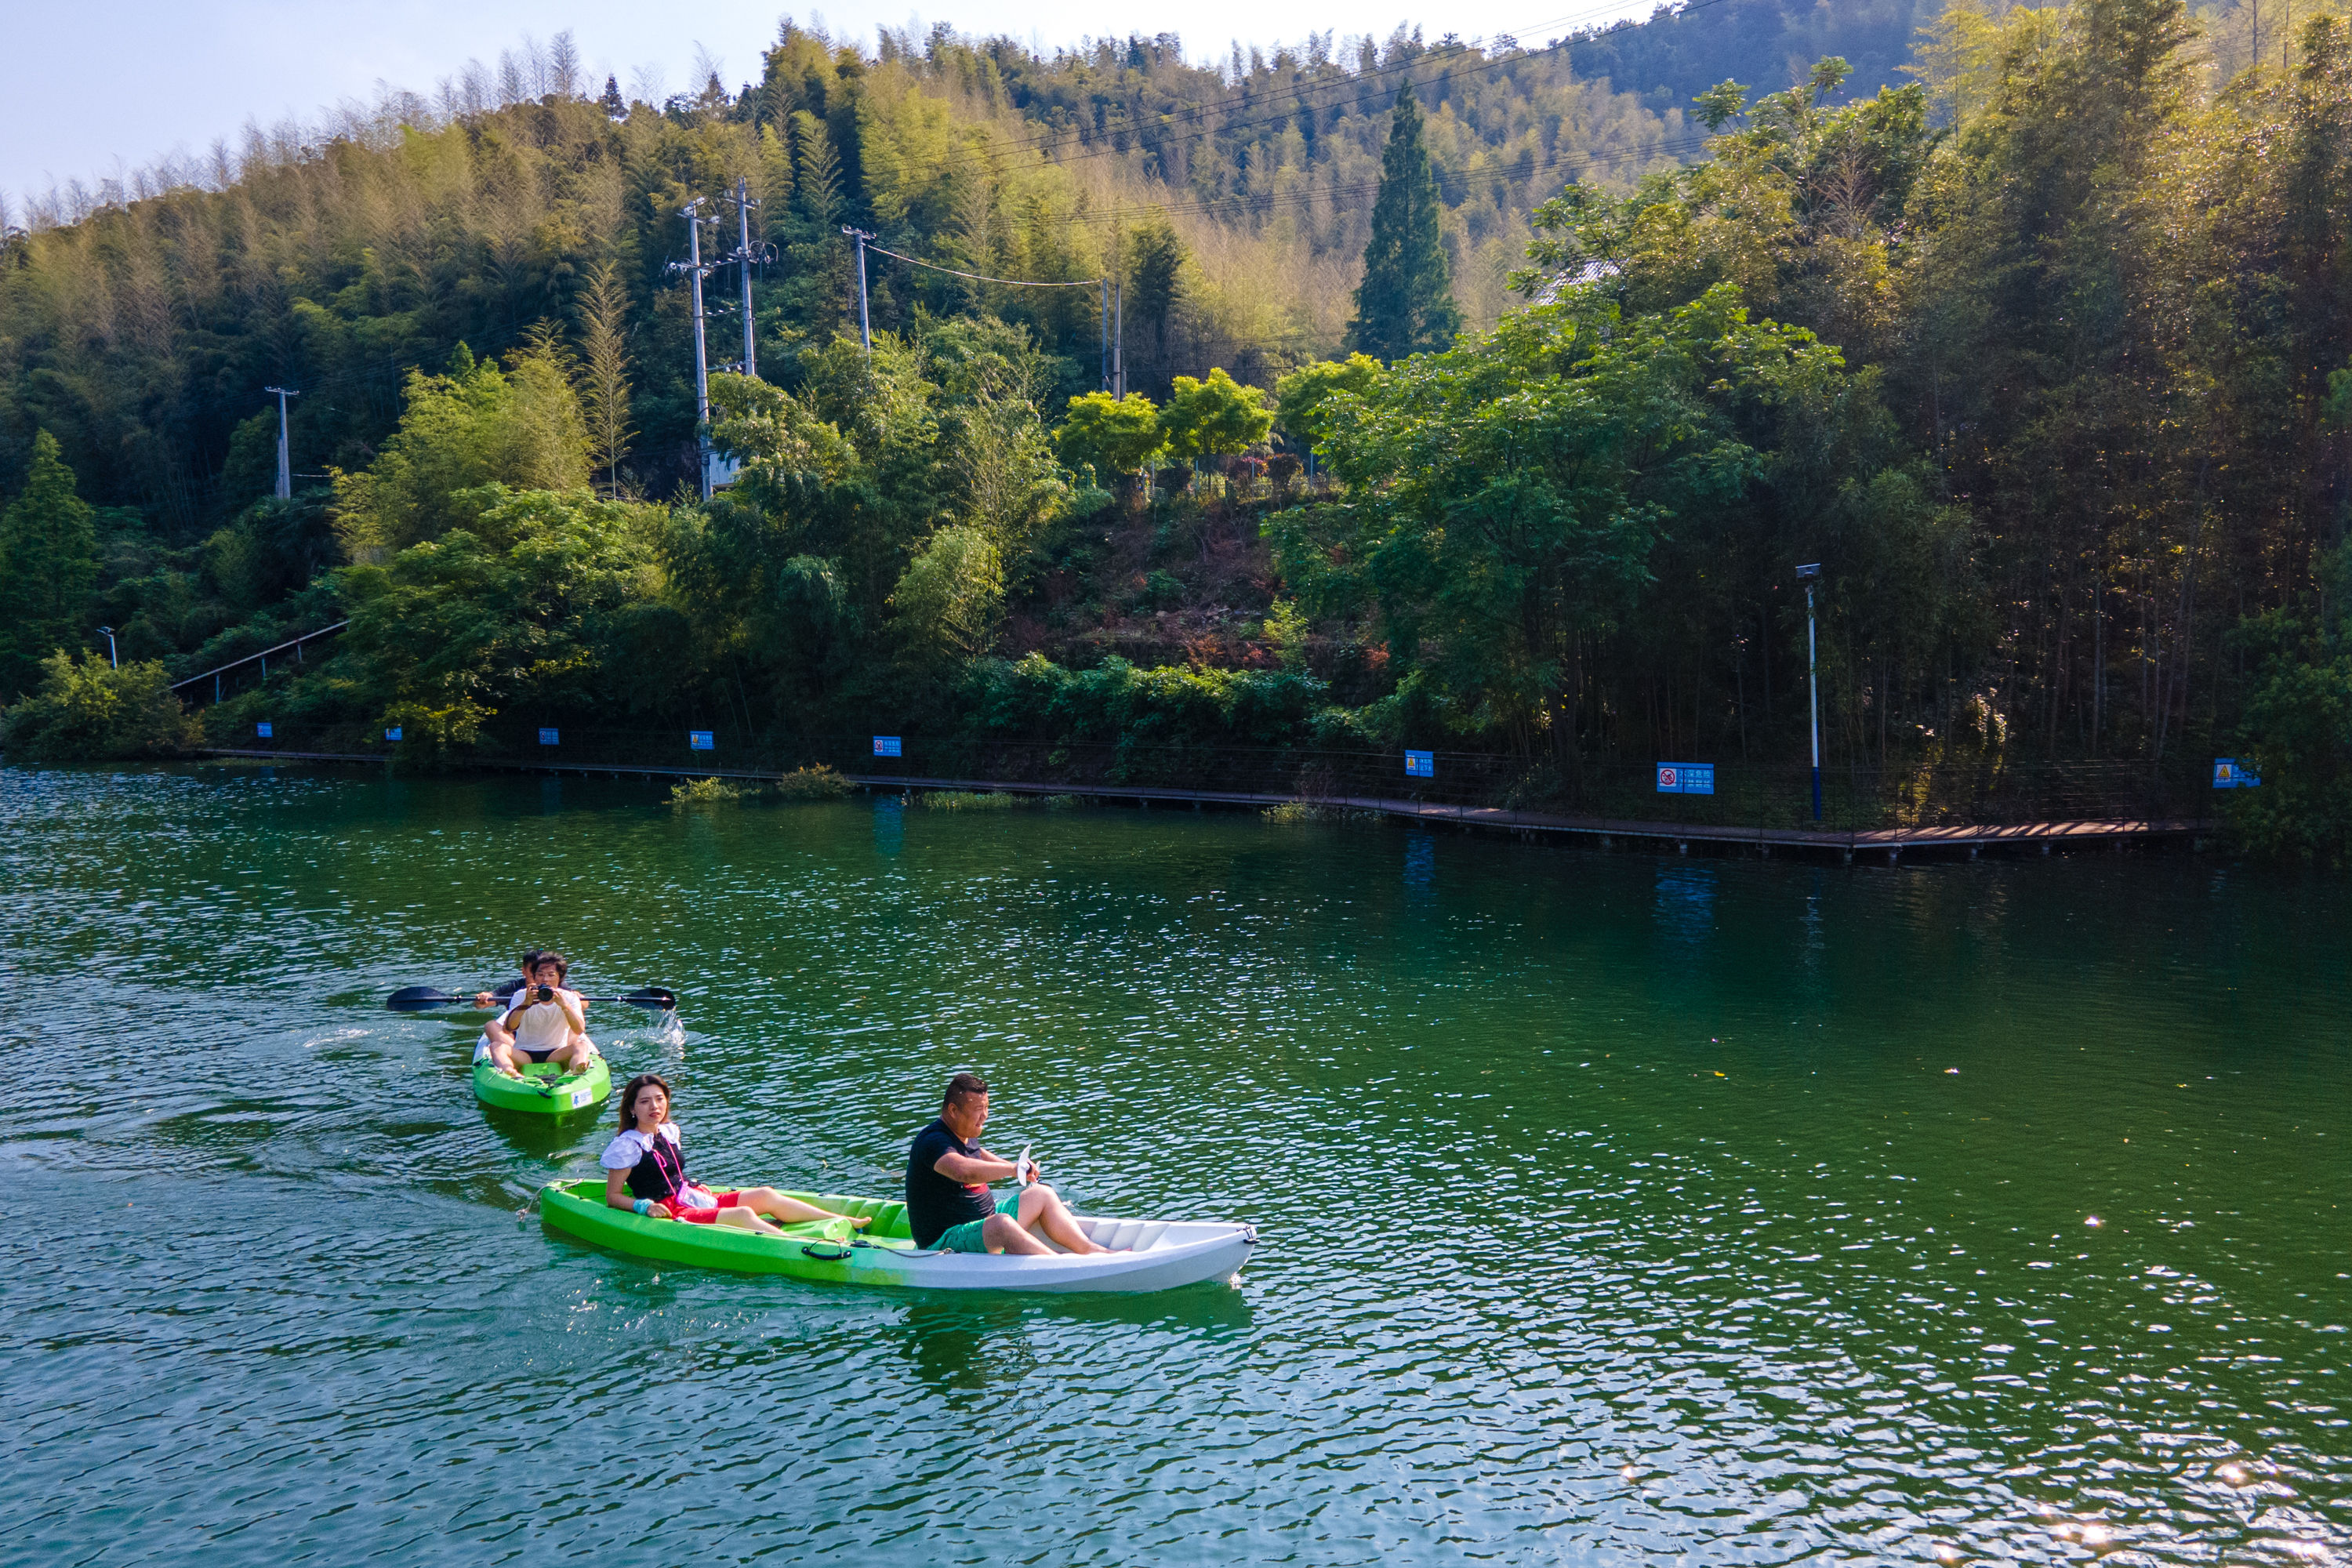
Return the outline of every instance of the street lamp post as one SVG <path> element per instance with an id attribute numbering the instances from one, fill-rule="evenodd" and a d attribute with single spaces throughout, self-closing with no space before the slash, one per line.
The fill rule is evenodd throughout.
<path id="1" fill-rule="evenodd" d="M 116 647 L 116 635 L 113 627 L 102 626 L 95 629 L 108 639 L 110 649 L 110 668 L 119 668 L 119 659 Z"/>
<path id="2" fill-rule="evenodd" d="M 1796 575 L 1805 585 L 1808 614 L 1808 659 L 1811 769 L 1811 784 L 1812 818 L 1818 824 L 1822 819 L 1822 808 L 1814 598 L 1814 584 L 1821 574 L 1820 563 L 1799 565 Z"/>

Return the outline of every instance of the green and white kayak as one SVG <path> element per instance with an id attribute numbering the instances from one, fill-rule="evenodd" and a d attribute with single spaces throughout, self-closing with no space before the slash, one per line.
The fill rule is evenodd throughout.
<path id="1" fill-rule="evenodd" d="M 841 1220 L 790 1226 L 778 1237 L 736 1228 L 641 1216 L 606 1205 L 603 1180 L 551 1183 L 541 1191 L 540 1210 L 546 1227 L 632 1257 L 743 1273 L 783 1275 L 803 1280 L 901 1289 L 1045 1292 L 1146 1292 L 1237 1276 L 1255 1242 L 1255 1228 L 1246 1225 L 1076 1217 L 1093 1240 L 1113 1250 L 1101 1255 L 998 1256 L 920 1250 L 914 1247 L 902 1202 L 837 1194 L 788 1194 L 838 1214 L 872 1219 L 863 1233 Z"/>
<path id="2" fill-rule="evenodd" d="M 551 1064 L 526 1064 L 522 1079 L 510 1079 L 499 1072 L 489 1056 L 486 1038 L 478 1043 L 472 1068 L 472 1086 L 477 1098 L 486 1107 L 531 1115 L 561 1118 L 603 1107 L 613 1089 L 609 1068 L 600 1054 L 585 1073 L 572 1073 Z"/>

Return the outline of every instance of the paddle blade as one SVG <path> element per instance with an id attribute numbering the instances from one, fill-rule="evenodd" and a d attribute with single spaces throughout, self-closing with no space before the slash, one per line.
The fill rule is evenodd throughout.
<path id="1" fill-rule="evenodd" d="M 396 991 L 388 997 L 386 1005 L 389 1009 L 396 1011 L 419 1011 L 448 1005 L 462 999 L 426 986 L 412 986 Z"/>
<path id="2" fill-rule="evenodd" d="M 645 1008 L 665 1011 L 675 1011 L 677 998 L 674 993 L 662 988 L 647 987 L 624 995 L 617 1000 L 629 1005 Z"/>

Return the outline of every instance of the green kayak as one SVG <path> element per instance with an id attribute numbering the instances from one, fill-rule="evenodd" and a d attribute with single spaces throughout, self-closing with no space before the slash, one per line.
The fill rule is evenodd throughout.
<path id="1" fill-rule="evenodd" d="M 539 1116 L 563 1117 L 602 1107 L 612 1093 L 612 1080 L 607 1064 L 599 1055 L 585 1074 L 568 1073 L 551 1064 L 526 1065 L 521 1081 L 502 1075 L 485 1053 L 478 1053 L 472 1070 L 473 1089 L 478 1100 L 486 1107 Z"/>
<path id="2" fill-rule="evenodd" d="M 1248 1225 L 1076 1217 L 1095 1242 L 1112 1250 L 1097 1255 L 992 1256 L 919 1250 L 912 1243 L 902 1201 L 798 1192 L 787 1194 L 837 1214 L 871 1219 L 862 1233 L 843 1219 L 784 1226 L 782 1236 L 644 1216 L 607 1205 L 603 1180 L 552 1183 L 541 1190 L 540 1209 L 545 1227 L 635 1258 L 745 1273 L 782 1275 L 806 1281 L 927 1289 L 1006 1289 L 1028 1292 L 1150 1291 L 1215 1279 L 1235 1279 L 1257 1237 Z"/>

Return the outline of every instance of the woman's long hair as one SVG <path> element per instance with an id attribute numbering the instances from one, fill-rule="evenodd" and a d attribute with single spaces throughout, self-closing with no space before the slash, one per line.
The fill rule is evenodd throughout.
<path id="1" fill-rule="evenodd" d="M 632 1130 L 635 1123 L 635 1100 L 640 1090 L 646 1086 L 658 1087 L 662 1090 L 668 1104 L 674 1107 L 675 1096 L 667 1081 L 656 1074 L 639 1074 L 628 1081 L 620 1099 L 619 1131 L 625 1131 Z"/>

